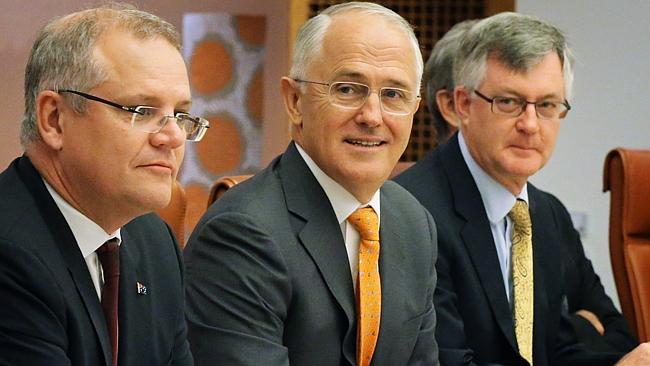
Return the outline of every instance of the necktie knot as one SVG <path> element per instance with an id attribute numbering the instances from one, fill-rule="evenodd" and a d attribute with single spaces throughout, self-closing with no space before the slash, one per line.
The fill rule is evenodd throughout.
<path id="1" fill-rule="evenodd" d="M 362 208 L 359 208 L 348 217 L 348 222 L 353 225 L 360 235 L 362 240 L 377 241 L 379 240 L 379 233 L 378 216 L 372 207 L 366 207 Z"/>
<path id="2" fill-rule="evenodd" d="M 525 201 L 518 199 L 513 207 L 508 214 L 517 229 L 527 229 L 532 227 L 532 225 L 528 205 Z"/>
<path id="3" fill-rule="evenodd" d="M 109 277 L 119 276 L 119 248 L 118 241 L 115 237 L 106 242 L 96 250 L 96 252 L 100 261 L 104 275 L 104 282 Z"/>

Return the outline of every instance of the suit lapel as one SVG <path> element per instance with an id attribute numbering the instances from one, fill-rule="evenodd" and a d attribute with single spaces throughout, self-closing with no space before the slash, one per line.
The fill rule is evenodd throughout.
<path id="1" fill-rule="evenodd" d="M 27 157 L 22 157 L 18 167 L 19 175 L 33 196 L 54 240 L 53 246 L 58 247 L 71 277 L 84 304 L 100 342 L 107 365 L 111 359 L 110 352 L 111 347 L 106 323 L 100 303 L 86 263 L 82 256 L 77 243 L 68 225 L 45 186 L 40 175 L 35 169 Z"/>
<path id="2" fill-rule="evenodd" d="M 548 288 L 546 281 L 553 281 L 553 277 L 548 279 L 545 277 L 555 275 L 545 269 L 550 268 L 559 268 L 552 263 L 556 263 L 559 266 L 557 255 L 560 249 L 552 247 L 556 244 L 560 242 L 557 237 L 553 237 L 556 231 L 548 229 L 554 227 L 553 218 L 545 215 L 543 210 L 538 209 L 540 202 L 538 202 L 540 197 L 535 189 L 529 182 L 528 186 L 529 198 L 529 207 L 532 223 L 532 234 L 534 269 L 534 324 L 543 324 L 547 321 L 550 310 L 549 299 L 547 295 Z M 544 331 L 545 327 L 534 327 L 533 332 L 534 349 L 544 349 L 545 345 L 546 335 Z"/>
<path id="3" fill-rule="evenodd" d="M 352 340 L 356 334 L 355 299 L 345 243 L 341 233 L 339 224 L 327 196 L 299 154 L 292 142 L 282 157 L 279 174 L 284 192 L 288 210 L 304 224 L 301 228 L 297 228 L 299 240 L 310 255 L 332 295 L 340 305 L 348 321 L 348 330 L 343 341 L 345 345 L 355 343 L 356 339 Z M 343 347 L 345 355 L 351 363 L 355 363 L 354 347 Z"/>
<path id="4" fill-rule="evenodd" d="M 494 243 L 490 226 L 480 194 L 465 162 L 460 151 L 457 133 L 441 152 L 443 156 L 442 161 L 445 172 L 449 178 L 455 208 L 457 212 L 465 221 L 460 233 L 463 242 L 470 256 L 497 323 L 514 350 L 518 350 L 514 332 L 514 323 L 505 291 L 503 278 L 499 270 L 500 266 Z"/>
<path id="5" fill-rule="evenodd" d="M 404 222 L 396 215 L 399 211 L 392 207 L 389 201 L 382 191 L 381 196 L 380 252 L 379 265 L 382 296 L 381 302 L 382 306 L 379 337 L 374 358 L 376 360 L 391 359 L 390 355 L 382 355 L 384 350 L 395 350 L 395 344 L 394 334 L 390 334 L 383 331 L 385 329 L 399 329 L 403 326 L 404 317 L 405 301 L 408 295 L 404 290 L 404 271 L 409 269 L 403 264 L 405 259 L 404 253 L 408 250 L 405 245 L 411 241 L 402 237 L 397 233 L 405 233 L 409 231 L 396 227 L 396 223 Z"/>
<path id="6" fill-rule="evenodd" d="M 138 283 L 144 286 L 148 287 L 149 283 L 146 274 L 140 273 L 140 268 L 144 266 L 138 266 L 140 259 L 139 252 L 135 246 L 135 242 L 128 233 L 127 229 L 123 228 L 121 232 L 122 240 L 120 251 L 120 279 L 119 302 L 119 311 L 120 327 L 119 331 L 120 339 L 119 346 L 120 362 L 129 363 L 124 357 L 138 353 L 138 346 L 141 342 L 140 338 L 143 334 L 138 327 L 154 323 L 151 321 L 151 311 L 150 294 L 139 294 L 138 289 Z"/>

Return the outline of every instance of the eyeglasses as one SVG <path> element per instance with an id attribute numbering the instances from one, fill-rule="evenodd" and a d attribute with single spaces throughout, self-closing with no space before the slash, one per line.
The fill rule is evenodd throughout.
<path id="1" fill-rule="evenodd" d="M 360 109 L 365 103 L 372 90 L 365 84 L 354 82 L 338 82 L 328 83 L 296 79 L 293 80 L 297 82 L 308 83 L 319 85 L 328 86 L 329 88 L 328 92 L 329 102 L 333 105 L 346 109 Z M 388 87 L 381 87 L 378 92 L 381 108 L 384 112 L 395 115 L 407 115 L 413 112 L 416 100 L 420 97 L 409 91 L 400 88 Z"/>
<path id="2" fill-rule="evenodd" d="M 177 124 L 184 133 L 187 141 L 197 142 L 201 140 L 209 127 L 209 121 L 201 117 L 196 116 L 181 112 L 177 112 L 173 115 L 165 115 L 160 108 L 145 106 L 136 106 L 132 107 L 126 106 L 86 93 L 68 89 L 58 89 L 56 93 L 69 93 L 77 95 L 90 100 L 99 102 L 113 107 L 118 109 L 132 113 L 131 122 L 132 127 L 145 132 L 153 134 L 160 132 L 166 125 L 170 119 L 175 119 Z"/>
<path id="3" fill-rule="evenodd" d="M 571 108 L 568 101 L 564 100 L 563 102 L 558 101 L 546 100 L 531 102 L 521 98 L 502 97 L 498 96 L 491 98 L 484 95 L 475 89 L 474 93 L 487 102 L 491 104 L 491 109 L 493 113 L 506 116 L 517 117 L 521 115 L 529 104 L 533 104 L 538 118 L 546 120 L 555 119 L 563 119 Z"/>

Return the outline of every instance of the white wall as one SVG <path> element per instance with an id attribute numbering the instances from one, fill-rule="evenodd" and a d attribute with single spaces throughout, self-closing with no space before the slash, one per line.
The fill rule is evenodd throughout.
<path id="1" fill-rule="evenodd" d="M 553 193 L 572 211 L 587 213 L 586 231 L 583 242 L 587 254 L 591 259 L 609 295 L 618 303 L 609 260 L 608 240 L 609 208 L 609 193 L 602 193 L 602 178 L 604 158 L 608 151 L 616 147 L 650 148 L 650 0 L 624 0 L 620 1 L 602 0 L 517 0 L 516 8 L 518 12 L 537 16 L 552 23 L 566 32 L 577 59 L 574 95 L 571 101 L 573 108 L 563 122 L 555 153 L 545 168 L 530 180 L 537 186 Z"/>

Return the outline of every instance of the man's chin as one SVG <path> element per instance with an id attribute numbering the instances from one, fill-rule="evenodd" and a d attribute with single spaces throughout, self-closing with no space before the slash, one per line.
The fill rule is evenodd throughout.
<path id="1" fill-rule="evenodd" d="M 160 210 L 165 208 L 170 205 L 171 199 L 171 187 L 164 188 L 162 184 L 160 189 L 149 189 L 145 192 L 140 192 L 141 194 L 138 198 L 142 210 L 148 212 Z"/>
<path id="2" fill-rule="evenodd" d="M 515 166 L 508 170 L 510 176 L 518 178 L 522 180 L 527 180 L 539 171 L 540 167 L 538 164 L 529 164 L 527 165 L 523 165 Z"/>

